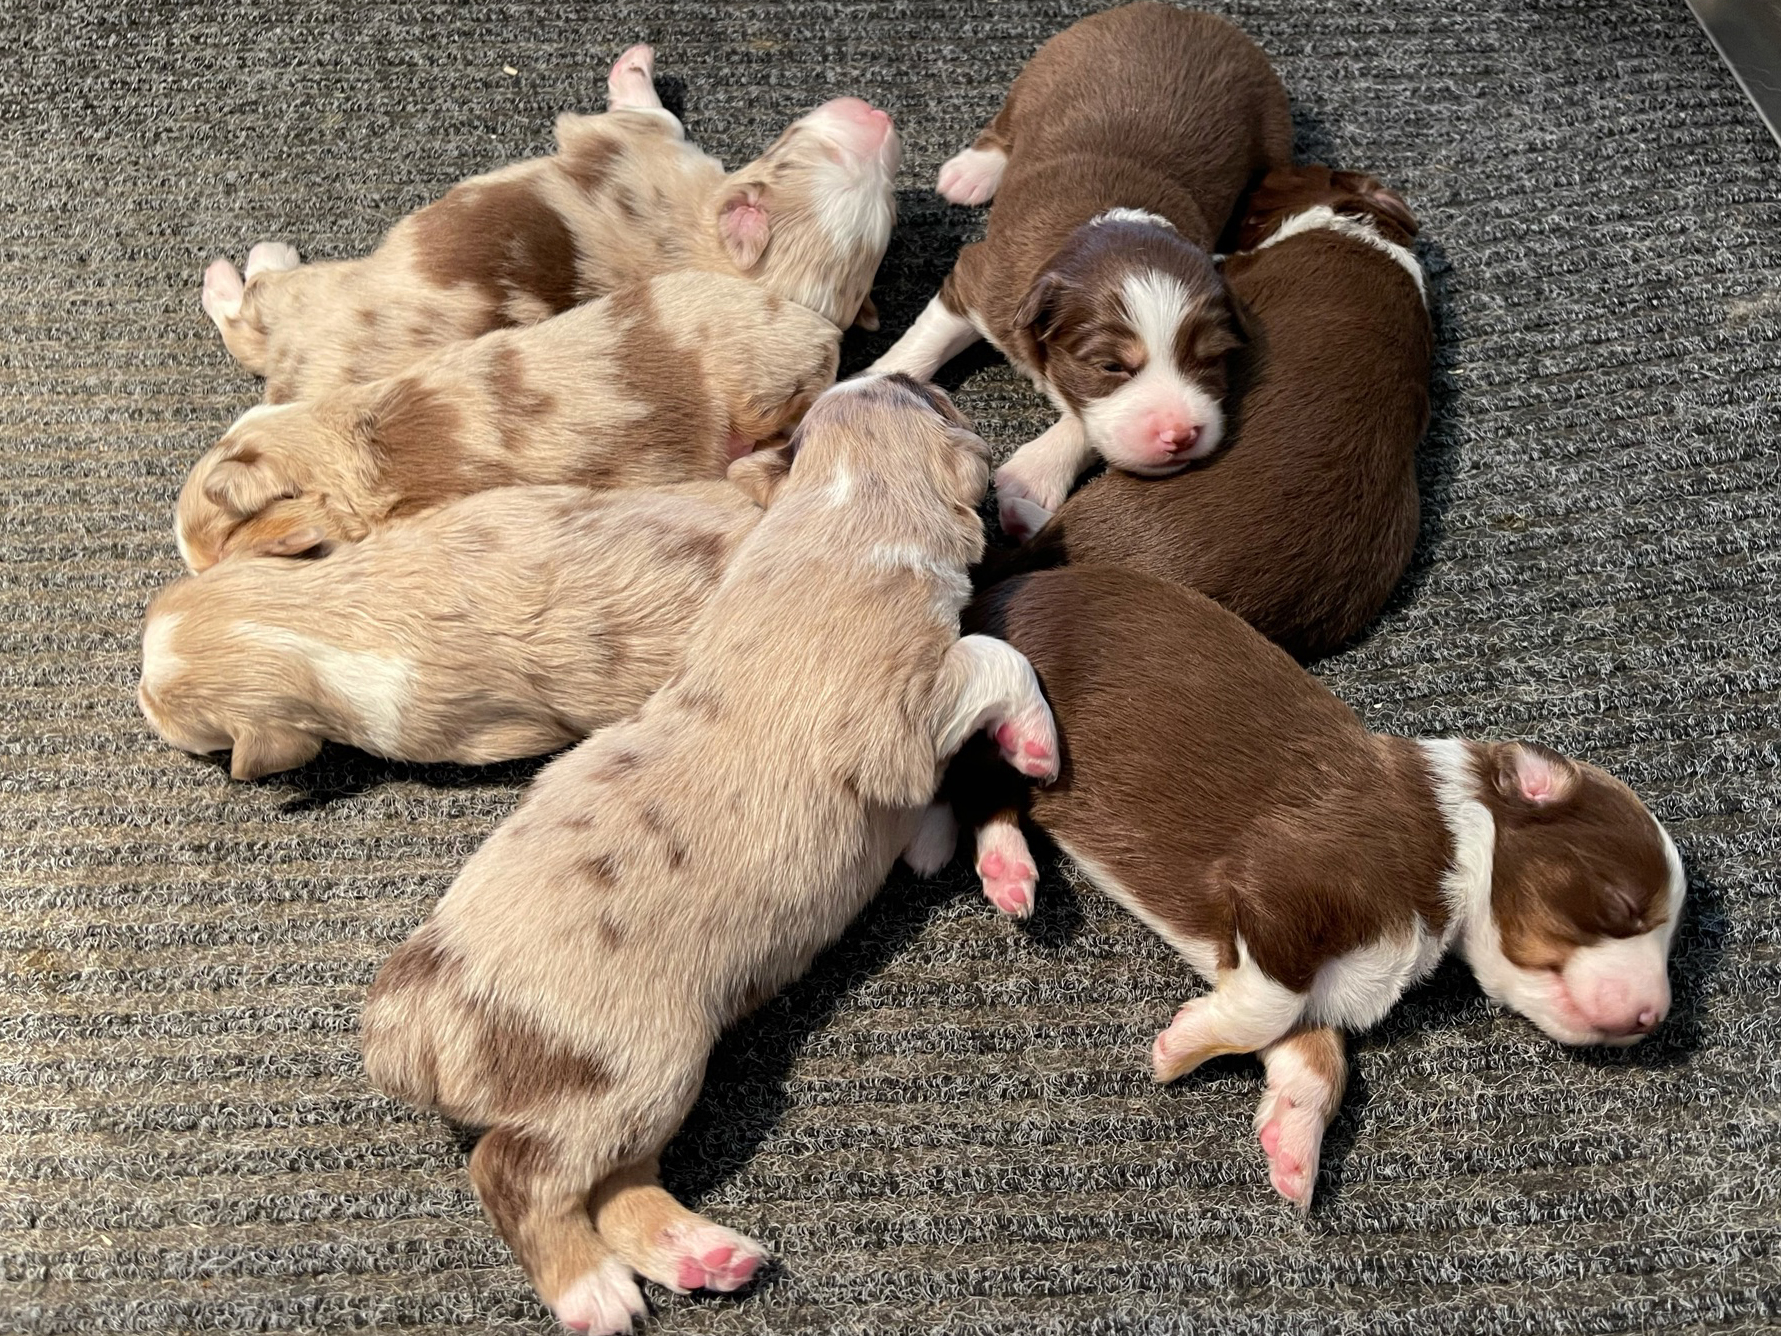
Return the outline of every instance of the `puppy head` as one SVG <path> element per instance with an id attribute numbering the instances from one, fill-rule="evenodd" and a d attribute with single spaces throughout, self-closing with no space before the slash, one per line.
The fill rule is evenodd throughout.
<path id="1" fill-rule="evenodd" d="M 816 495 L 825 504 L 850 507 L 862 525 L 875 524 L 915 535 L 929 535 L 937 546 L 952 549 L 960 537 L 973 555 L 982 548 L 982 525 L 977 510 L 988 485 L 990 449 L 941 389 L 901 374 L 857 377 L 834 386 L 818 398 L 786 446 L 793 465 L 784 494 Z"/>
<path id="2" fill-rule="evenodd" d="M 792 124 L 763 155 L 728 178 L 717 200 L 716 224 L 719 237 L 736 269 L 778 295 L 817 312 L 842 329 L 856 321 L 875 323 L 868 292 L 895 222 L 894 176 L 900 161 L 900 141 L 888 115 L 856 98 L 841 98 L 822 105 Z"/>
<path id="3" fill-rule="evenodd" d="M 1015 314 L 1015 338 L 1058 398 L 1081 418 L 1090 444 L 1107 460 L 1130 472 L 1152 476 L 1171 474 L 1214 451 L 1223 438 L 1229 355 L 1247 342 L 1241 317 L 1210 257 L 1158 217 L 1129 210 L 1114 210 L 1076 229 L 1028 291 Z"/>
<path id="4" fill-rule="evenodd" d="M 1277 169 L 1270 172 L 1251 194 L 1237 237 L 1238 250 L 1255 249 L 1290 218 L 1318 207 L 1330 208 L 1337 215 L 1371 220 L 1384 240 L 1407 246 L 1419 230 L 1418 222 L 1402 197 L 1382 185 L 1376 178 L 1361 173 L 1333 170 L 1319 163 Z"/>
<path id="5" fill-rule="evenodd" d="M 1527 742 L 1482 745 L 1479 789 L 1496 826 L 1490 908 L 1493 931 L 1468 933 L 1466 954 L 1485 992 L 1526 1016 L 1548 1034 L 1566 1044 L 1634 1044 L 1663 1020 L 1671 1001 L 1667 962 L 1687 888 L 1680 859 L 1670 838 L 1630 789 L 1602 771 Z"/>
<path id="6" fill-rule="evenodd" d="M 302 668 L 272 647 L 250 644 L 215 614 L 232 601 L 228 591 L 202 579 L 184 579 L 165 590 L 151 602 L 144 625 L 142 669 L 137 694 L 138 706 L 159 735 L 173 746 L 197 755 L 231 749 L 231 777 L 246 780 L 302 765 L 319 753 L 323 739 L 289 708 L 288 684 L 301 678 Z"/>
<path id="7" fill-rule="evenodd" d="M 245 552 L 293 556 L 314 549 L 332 536 L 358 536 L 343 533 L 323 494 L 315 490 L 305 456 L 327 449 L 331 442 L 304 404 L 250 409 L 193 468 L 181 490 L 176 509 L 176 541 L 188 568 L 200 573 L 230 554 Z"/>

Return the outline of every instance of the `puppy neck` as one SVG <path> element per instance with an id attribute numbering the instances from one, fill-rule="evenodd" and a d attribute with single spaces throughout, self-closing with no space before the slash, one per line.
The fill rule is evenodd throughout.
<path id="1" fill-rule="evenodd" d="M 1330 230 L 1370 246 L 1388 256 L 1410 275 L 1426 307 L 1427 301 L 1424 274 L 1418 261 L 1409 249 L 1382 236 L 1371 218 L 1340 214 L 1328 205 L 1318 205 L 1286 218 L 1275 231 L 1254 247 L 1250 253 L 1262 251 L 1296 235 L 1315 230 Z"/>
<path id="2" fill-rule="evenodd" d="M 1457 943 L 1476 973 L 1488 971 L 1489 962 L 1502 956 L 1500 935 L 1492 909 L 1496 831 L 1494 819 L 1481 798 L 1476 744 L 1462 739 L 1422 739 L 1417 742 L 1425 759 L 1436 809 L 1448 831 L 1451 853 L 1440 888 L 1449 915 L 1448 942 Z"/>

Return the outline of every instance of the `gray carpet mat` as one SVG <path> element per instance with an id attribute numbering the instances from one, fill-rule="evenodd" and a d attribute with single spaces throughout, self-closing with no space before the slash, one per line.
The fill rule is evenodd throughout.
<path id="1" fill-rule="evenodd" d="M 668 1174 L 705 1211 L 770 1243 L 780 1265 L 742 1299 L 654 1297 L 653 1333 L 1043 1333 L 1759 1330 L 1781 1315 L 1781 1041 L 1775 1024 L 1780 540 L 1775 453 L 1781 373 L 1781 157 L 1681 3 L 1615 0 L 1239 0 L 1226 6 L 1276 58 L 1297 106 L 1301 153 L 1379 172 L 1418 209 L 1441 335 L 1435 425 L 1423 451 L 1428 518 L 1415 572 L 1374 633 L 1318 671 L 1379 730 L 1538 736 L 1627 777 L 1671 826 L 1692 873 L 1674 1013 L 1658 1038 L 1627 1054 L 1569 1053 L 1489 1005 L 1453 965 L 1354 1046 L 1354 1087 L 1332 1132 L 1318 1207 L 1303 1224 L 1271 1194 L 1250 1128 L 1260 1068 L 1229 1059 L 1163 1091 L 1147 1080 L 1147 1042 L 1193 985 L 1169 952 L 1103 900 L 1050 873 L 1035 924 L 1014 928 L 974 896 L 961 866 L 936 883 L 897 882 L 812 975 L 726 1041 Z M 1027 54 L 1087 6 L 1068 3 L 638 3 L 596 6 L 294 1 L 277 7 L 20 4 L 0 8 L 0 310 L 0 644 L 0 1330 L 50 1333 L 377 1330 L 545 1333 L 550 1322 L 476 1209 L 453 1134 L 374 1095 L 359 1070 L 354 1025 L 365 984 L 523 788 L 533 764 L 475 771 L 378 763 L 337 748 L 291 776 L 250 786 L 157 743 L 133 707 L 139 613 L 175 570 L 170 505 L 186 468 L 256 394 L 197 309 L 202 265 L 270 236 L 318 257 L 353 255 L 456 178 L 545 148 L 555 111 L 600 106 L 607 62 L 645 37 L 696 140 L 737 164 L 818 99 L 857 92 L 896 112 L 907 142 L 899 228 L 878 289 L 887 333 L 850 339 L 847 366 L 863 365 L 919 308 L 982 219 L 927 192 L 938 163 L 969 140 Z M 962 406 L 1003 451 L 1046 425 L 1039 398 L 993 357 L 954 370 Z"/>

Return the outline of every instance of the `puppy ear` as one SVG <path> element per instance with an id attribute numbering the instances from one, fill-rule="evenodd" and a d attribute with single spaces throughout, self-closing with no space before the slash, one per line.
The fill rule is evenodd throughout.
<path id="1" fill-rule="evenodd" d="M 757 450 L 734 461 L 727 470 L 727 478 L 763 509 L 769 506 L 774 494 L 791 471 L 792 453 L 789 445 Z"/>
<path id="2" fill-rule="evenodd" d="M 285 557 L 319 555 L 333 536 L 323 522 L 324 512 L 307 497 L 277 501 L 231 531 L 224 543 L 222 555 L 259 555 Z"/>
<path id="3" fill-rule="evenodd" d="M 880 319 L 879 314 L 869 292 L 863 300 L 853 322 L 854 326 L 869 332 L 877 331 L 880 327 Z"/>
<path id="4" fill-rule="evenodd" d="M 246 457 L 221 459 L 212 466 L 202 484 L 202 495 L 214 505 L 231 515 L 244 518 L 258 513 L 278 500 L 292 498 L 299 494 L 295 485 L 277 476 L 273 470 L 256 452 Z"/>
<path id="5" fill-rule="evenodd" d="M 1339 171 L 1331 173 L 1331 184 L 1339 190 L 1359 197 L 1361 203 L 1338 204 L 1336 212 L 1370 214 L 1402 234 L 1406 243 L 1419 232 L 1419 223 L 1404 199 L 1375 178 L 1363 173 Z"/>
<path id="6" fill-rule="evenodd" d="M 960 504 L 965 508 L 974 512 L 986 495 L 989 483 L 991 449 L 974 431 L 962 427 L 950 426 L 947 433 L 951 449 L 949 459 Z"/>
<path id="7" fill-rule="evenodd" d="M 761 186 L 749 184 L 733 187 L 720 198 L 717 219 L 720 236 L 732 261 L 744 272 L 753 268 L 760 259 L 770 240 L 771 222 Z"/>
<path id="8" fill-rule="evenodd" d="M 1042 274 L 1031 286 L 1017 308 L 1012 322 L 1016 329 L 1029 333 L 1036 343 L 1041 343 L 1051 330 L 1056 300 L 1064 285 L 1063 276 L 1053 271 Z"/>
<path id="9" fill-rule="evenodd" d="M 1536 743 L 1517 742 L 1495 745 L 1492 749 L 1492 783 L 1499 796 L 1513 804 L 1547 810 L 1562 804 L 1574 794 L 1581 778 L 1576 764 L 1558 753 Z"/>
<path id="10" fill-rule="evenodd" d="M 301 731 L 278 725 L 256 724 L 236 734 L 231 755 L 231 777 L 237 780 L 251 780 L 299 766 L 314 758 L 321 750 L 321 740 Z"/>

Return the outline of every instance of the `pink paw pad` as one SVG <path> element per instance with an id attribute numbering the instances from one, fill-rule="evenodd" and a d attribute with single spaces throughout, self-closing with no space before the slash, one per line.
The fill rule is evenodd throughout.
<path id="1" fill-rule="evenodd" d="M 678 1242 L 683 1250 L 675 1263 L 676 1286 L 685 1291 L 702 1289 L 723 1292 L 738 1290 L 753 1278 L 765 1256 L 757 1246 L 738 1234 L 713 1224 L 696 1228 Z"/>
<path id="2" fill-rule="evenodd" d="M 1037 869 L 1026 851 L 1024 839 L 1016 829 L 1004 837 L 992 833 L 985 836 L 977 865 L 985 897 L 1001 912 L 1017 918 L 1026 918 L 1033 910 L 1037 880 Z"/>

